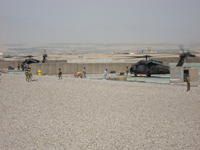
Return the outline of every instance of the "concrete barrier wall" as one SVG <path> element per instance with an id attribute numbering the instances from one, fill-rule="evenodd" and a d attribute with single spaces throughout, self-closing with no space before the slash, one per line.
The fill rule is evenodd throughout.
<path id="1" fill-rule="evenodd" d="M 109 72 L 113 71 L 112 68 L 112 63 L 107 63 L 105 67 L 107 69 L 107 73 L 111 73 Z"/>
<path id="2" fill-rule="evenodd" d="M 198 69 L 196 68 L 189 68 L 190 80 L 192 82 L 198 82 Z"/>
<path id="3" fill-rule="evenodd" d="M 15 65 L 15 61 L 10 61 L 8 62 L 9 66 L 10 66 L 14 68 L 16 68 Z"/>
<path id="4" fill-rule="evenodd" d="M 56 75 L 57 74 L 56 69 L 56 63 L 49 63 L 49 75 Z"/>
<path id="5" fill-rule="evenodd" d="M 119 72 L 119 64 L 121 63 L 113 63 L 112 66 L 112 71 Z"/>
<path id="6" fill-rule="evenodd" d="M 54 75 L 58 73 L 58 69 L 61 68 L 64 74 L 74 74 L 78 72 L 82 72 L 84 67 L 86 67 L 86 70 L 88 74 L 103 74 L 104 70 L 107 69 L 109 74 L 111 71 L 115 71 L 117 73 L 121 72 L 125 72 L 127 66 L 130 68 L 133 63 L 109 63 L 67 63 L 66 64 L 67 60 L 49 60 L 45 62 L 47 63 L 41 63 L 41 61 L 37 64 L 31 64 L 32 68 L 31 72 L 34 74 L 37 74 L 37 70 L 41 70 L 43 75 L 44 74 Z M 8 66 L 13 66 L 11 67 L 17 68 L 19 62 L 21 68 L 21 66 L 22 60 L 17 61 L 17 60 L 12 61 L 4 60 L 0 60 L 0 68 L 8 68 Z M 168 62 L 173 62 L 177 63 L 179 59 L 178 57 L 174 58 L 175 57 L 169 57 L 171 58 L 165 57 L 167 58 L 153 58 L 152 60 L 162 61 L 164 65 L 168 65 L 170 63 Z M 185 59 L 185 64 L 186 62 L 190 63 L 195 62 L 200 62 L 200 58 L 199 57 L 189 58 L 188 56 L 188 59 Z"/>
<path id="7" fill-rule="evenodd" d="M 56 74 L 58 74 L 59 70 L 60 67 L 63 73 L 64 67 L 64 63 L 62 62 L 60 63 L 56 63 Z"/>
<path id="8" fill-rule="evenodd" d="M 92 66 L 92 74 L 98 74 L 99 72 L 99 63 L 93 63 Z"/>
<path id="9" fill-rule="evenodd" d="M 8 66 L 10 66 L 9 62 L 10 63 L 9 61 L 5 61 L 5 66 L 3 67 L 8 68 Z"/>
<path id="10" fill-rule="evenodd" d="M 78 72 L 82 72 L 84 67 L 86 67 L 86 71 L 88 69 L 85 65 L 84 63 L 80 63 L 80 65 L 78 62 L 77 71 Z"/>
<path id="11" fill-rule="evenodd" d="M 41 70 L 41 64 L 37 63 L 39 64 L 36 63 L 35 64 L 31 64 L 31 72 L 33 75 L 37 75 L 38 74 L 38 70 Z"/>
<path id="12" fill-rule="evenodd" d="M 182 83 L 184 81 L 183 76 L 184 78 L 183 71 L 183 67 L 171 67 L 170 70 L 170 82 L 173 83 Z"/>
<path id="13" fill-rule="evenodd" d="M 42 75 L 48 75 L 49 73 L 49 63 L 44 63 L 40 64 L 41 66 L 41 71 Z"/>
<path id="14" fill-rule="evenodd" d="M 126 64 L 127 63 L 120 63 L 119 66 L 118 70 L 119 68 L 119 72 L 125 72 Z"/>
<path id="15" fill-rule="evenodd" d="M 76 69 L 77 68 L 77 72 L 82 72 L 84 67 L 86 67 L 86 70 L 88 74 L 102 74 L 106 68 L 109 74 L 112 71 L 116 71 L 117 73 L 122 72 L 124 72 L 126 70 L 126 66 L 129 66 L 129 69 L 132 64 L 133 63 L 69 63 L 67 64 L 71 64 L 70 67 L 74 67 L 75 68 L 71 68 L 69 72 L 68 70 L 67 72 L 72 73 L 74 73 Z M 120 67 L 121 65 L 121 69 Z M 77 64 L 77 67 L 76 66 Z"/>
<path id="16" fill-rule="evenodd" d="M 101 74 L 103 74 L 105 69 L 107 68 L 106 63 L 99 63 L 99 69 L 98 73 Z"/>
<path id="17" fill-rule="evenodd" d="M 5 61 L 4 60 L 0 60 L 0 69 L 6 68 L 4 66 Z"/>
<path id="18" fill-rule="evenodd" d="M 19 63 L 21 68 L 21 65 L 22 61 L 18 61 L 14 60 L 10 61 L 12 60 L 4 61 L 6 60 L 1 60 L 0 63 L 0 68 L 3 69 L 8 69 L 8 66 L 10 66 L 14 68 L 17 68 L 18 66 Z"/>
<path id="19" fill-rule="evenodd" d="M 89 63 L 85 64 L 85 65 L 87 69 L 87 73 L 89 74 L 92 74 L 92 64 L 90 63 Z M 83 71 L 82 69 L 81 71 Z"/>
<path id="20" fill-rule="evenodd" d="M 64 63 L 63 66 L 63 73 L 65 74 L 69 74 L 70 72 L 70 67 L 71 67 L 70 63 Z"/>
<path id="21" fill-rule="evenodd" d="M 108 69 L 108 72 L 112 71 L 116 71 L 117 72 L 126 66 L 123 62 L 121 63 L 65 63 L 68 61 L 64 60 L 50 60 L 43 63 L 42 62 L 41 60 L 39 64 L 44 65 L 42 64 L 71 64 L 72 66 L 65 65 L 64 69 L 61 69 L 67 72 L 71 72 L 76 73 L 74 72 L 83 71 L 83 67 L 86 67 L 86 70 L 92 70 L 91 74 L 92 73 L 99 73 L 100 70 Z M 11 67 L 17 68 L 18 64 L 20 64 L 20 69 L 21 67 L 21 63 L 23 62 L 22 60 L 16 61 L 9 61 L 1 60 L 0 63 L 0 68 L 5 69 L 9 68 L 7 67 L 9 66 L 13 66 Z M 70 71 L 69 70 L 69 68 L 74 68 Z M 130 67 L 132 63 L 129 63 L 129 67 Z M 51 73 L 55 72 L 56 71 L 51 71 Z M 66 66 L 68 69 L 67 71 L 66 67 L 65 69 Z M 50 69 L 51 69 L 51 65 L 50 65 Z M 78 65 L 76 66 L 75 64 L 76 64 Z M 62 66 L 62 65 L 60 66 L 61 68 Z M 56 69 L 57 70 L 59 66 Z M 118 68 L 122 67 L 121 68 L 121 69 Z M 34 66 L 35 68 L 35 63 Z M 121 66 L 119 65 L 122 64 Z M 33 65 L 32 63 L 31 65 Z M 90 65 L 91 64 L 93 65 Z M 102 67 L 104 68 L 101 68 Z"/>
<path id="22" fill-rule="evenodd" d="M 70 68 L 70 73 L 68 74 L 76 74 L 78 71 L 78 64 L 76 63 L 71 63 Z"/>

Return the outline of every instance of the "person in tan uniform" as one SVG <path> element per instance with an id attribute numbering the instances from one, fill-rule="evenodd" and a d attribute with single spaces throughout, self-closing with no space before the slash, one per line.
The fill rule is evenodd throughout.
<path id="1" fill-rule="evenodd" d="M 27 81 L 29 81 L 29 77 L 28 70 L 25 70 L 26 80 Z"/>
<path id="2" fill-rule="evenodd" d="M 28 72 L 28 82 L 31 81 L 32 83 L 32 74 L 30 70 Z"/>
<path id="3" fill-rule="evenodd" d="M 187 91 L 191 90 L 190 89 L 190 75 L 188 73 L 187 80 Z"/>

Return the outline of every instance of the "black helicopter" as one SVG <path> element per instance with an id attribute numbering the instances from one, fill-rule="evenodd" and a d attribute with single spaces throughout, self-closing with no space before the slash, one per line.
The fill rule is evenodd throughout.
<path id="1" fill-rule="evenodd" d="M 29 58 L 24 60 L 26 61 L 22 62 L 21 67 L 23 72 L 25 68 L 24 69 L 24 65 L 26 65 L 28 69 L 29 67 L 28 68 L 29 64 L 35 63 L 39 63 L 39 60 L 31 58 L 35 56 L 29 55 L 28 56 L 24 56 L 24 57 L 28 57 Z"/>
<path id="2" fill-rule="evenodd" d="M 18 56 L 17 52 L 15 55 L 10 55 L 3 53 L 5 54 L 1 56 L 4 58 L 10 58 L 17 57 Z"/>
<path id="3" fill-rule="evenodd" d="M 30 69 L 29 65 L 33 63 L 39 63 L 39 60 L 31 58 L 35 56 L 29 55 L 28 56 L 24 56 L 22 57 L 27 57 L 29 58 L 24 60 L 26 61 L 22 62 L 21 67 L 23 72 L 24 70 L 24 65 L 26 65 L 28 69 L 29 68 Z M 46 59 L 48 56 L 46 53 L 46 50 L 44 50 L 42 63 L 45 63 Z"/>
<path id="4" fill-rule="evenodd" d="M 3 58 L 13 58 L 15 56 L 7 55 L 3 55 Z"/>
<path id="5" fill-rule="evenodd" d="M 131 74 L 135 74 L 136 77 L 138 73 L 139 74 L 146 74 L 147 77 L 150 77 L 152 73 L 153 74 L 170 74 L 170 68 L 171 67 L 162 65 L 162 62 L 160 61 L 151 60 L 147 60 L 148 57 L 152 57 L 153 56 L 146 55 L 144 56 L 139 56 L 135 58 L 139 58 L 144 57 L 146 58 L 146 60 L 142 60 L 131 66 L 130 71 Z M 195 55 L 193 55 L 188 51 L 189 52 L 185 52 L 180 55 L 180 57 L 179 61 L 176 66 L 182 66 L 184 62 L 184 59 L 188 57 L 195 57 Z"/>

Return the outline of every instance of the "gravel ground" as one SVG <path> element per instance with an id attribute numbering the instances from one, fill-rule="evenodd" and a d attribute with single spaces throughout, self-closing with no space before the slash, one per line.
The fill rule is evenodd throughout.
<path id="1" fill-rule="evenodd" d="M 115 149 L 182 149 L 194 150 L 200 149 L 200 87 L 192 87 L 190 92 L 186 92 L 186 86 L 169 85 L 118 81 L 96 80 L 68 78 L 64 78 L 61 80 L 54 76 L 33 76 L 34 82 L 25 82 L 25 76 L 19 75 L 4 75 L 0 84 L 0 150 L 15 149 L 64 149 L 69 150 L 78 149 L 106 149 L 110 150 Z"/>

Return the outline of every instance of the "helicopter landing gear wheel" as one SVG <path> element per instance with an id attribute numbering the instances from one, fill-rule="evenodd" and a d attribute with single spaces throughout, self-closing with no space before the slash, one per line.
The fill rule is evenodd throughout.
<path id="1" fill-rule="evenodd" d="M 137 73 L 135 73 L 135 77 L 137 77 Z"/>

